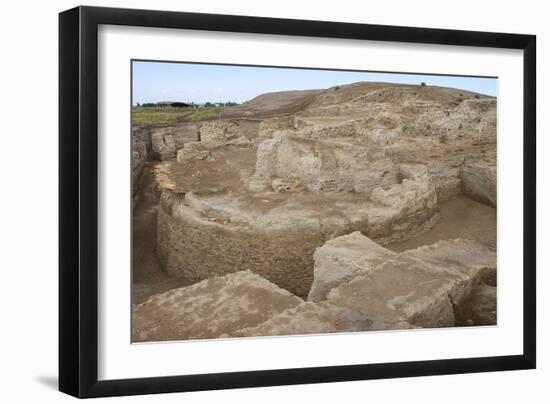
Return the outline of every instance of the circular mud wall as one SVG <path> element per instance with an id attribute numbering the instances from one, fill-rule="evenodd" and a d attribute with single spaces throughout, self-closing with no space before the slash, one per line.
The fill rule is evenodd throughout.
<path id="1" fill-rule="evenodd" d="M 318 227 L 293 226 L 261 228 L 257 227 L 217 223 L 196 216 L 194 211 L 176 203 L 163 200 L 160 205 L 158 215 L 158 229 L 157 252 L 162 265 L 169 274 L 186 278 L 193 282 L 197 282 L 206 278 L 248 269 L 299 296 L 307 297 L 313 278 L 313 251 L 326 241 Z"/>
<path id="2" fill-rule="evenodd" d="M 384 244 L 391 241 L 407 239 L 432 227 L 439 217 L 437 204 L 433 203 L 427 208 L 423 197 L 413 203 L 416 207 L 410 211 L 402 208 L 397 215 L 396 210 L 379 205 L 371 218 L 368 214 L 356 212 L 357 216 L 353 222 L 347 218 L 336 220 L 327 216 L 322 221 L 290 215 L 284 223 L 241 223 L 218 217 L 210 212 L 189 206 L 184 194 L 166 191 L 162 194 L 158 215 L 157 253 L 161 263 L 167 273 L 195 282 L 208 278 L 244 270 L 249 270 L 271 281 L 281 287 L 301 297 L 307 296 L 313 279 L 313 252 L 329 239 L 356 231 L 361 232 Z M 435 198 L 433 188 L 431 194 Z"/>

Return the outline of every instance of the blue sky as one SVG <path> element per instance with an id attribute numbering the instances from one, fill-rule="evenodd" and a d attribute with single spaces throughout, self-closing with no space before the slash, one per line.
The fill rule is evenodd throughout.
<path id="1" fill-rule="evenodd" d="M 435 85 L 463 89 L 494 96 L 497 94 L 497 78 L 483 78 L 408 74 L 336 71 L 320 70 L 234 66 L 176 63 L 133 61 L 133 104 L 139 103 L 165 101 L 196 102 L 225 102 L 230 101 L 243 102 L 263 93 L 286 90 L 319 89 L 362 81 L 376 81 L 415 84 L 425 82 L 429 85 Z"/>

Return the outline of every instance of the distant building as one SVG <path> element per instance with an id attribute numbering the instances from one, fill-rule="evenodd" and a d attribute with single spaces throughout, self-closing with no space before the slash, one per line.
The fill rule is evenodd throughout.
<path id="1" fill-rule="evenodd" d="M 162 108 L 170 108 L 168 107 L 177 108 L 181 108 L 190 107 L 190 104 L 185 103 L 181 102 L 163 101 L 161 102 L 157 102 L 156 105 L 157 107 Z"/>

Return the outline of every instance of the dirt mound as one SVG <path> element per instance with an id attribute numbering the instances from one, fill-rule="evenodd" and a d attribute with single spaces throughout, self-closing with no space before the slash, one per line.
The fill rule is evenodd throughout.
<path id="1" fill-rule="evenodd" d="M 244 104 L 234 107 L 224 108 L 222 113 L 224 117 L 232 118 L 243 117 L 265 117 L 299 112 L 307 107 L 310 103 L 314 101 L 316 96 L 325 90 L 306 90 L 302 91 L 283 91 L 263 94 L 258 96 Z"/>
<path id="2" fill-rule="evenodd" d="M 377 105 L 390 104 L 394 107 L 412 107 L 411 113 L 418 113 L 417 109 L 438 107 L 443 108 L 452 108 L 458 106 L 464 101 L 474 101 L 469 106 L 479 110 L 486 110 L 493 107 L 489 104 L 481 103 L 475 101 L 494 101 L 496 98 L 464 90 L 435 86 L 410 85 L 379 82 L 360 82 L 351 84 L 335 86 L 327 89 L 319 89 L 292 91 L 282 91 L 262 94 L 239 106 L 221 108 L 217 117 L 221 116 L 225 119 L 242 119 L 261 120 L 273 117 L 280 117 L 285 115 L 322 116 L 335 116 L 351 114 L 356 114 L 360 109 L 373 108 Z M 207 120 L 218 119 L 214 116 Z"/>
<path id="3" fill-rule="evenodd" d="M 494 98 L 464 90 L 435 86 L 428 86 L 410 85 L 390 83 L 359 82 L 352 84 L 332 87 L 322 92 L 316 96 L 314 101 L 308 107 L 308 111 L 320 107 L 351 102 L 356 104 L 373 103 L 390 103 L 397 105 L 407 102 L 426 102 L 434 104 L 448 105 L 460 102 L 467 99 L 492 99 Z"/>

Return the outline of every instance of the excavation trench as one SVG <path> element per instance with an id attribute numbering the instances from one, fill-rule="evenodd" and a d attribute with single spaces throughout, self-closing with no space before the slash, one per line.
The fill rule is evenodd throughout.
<path id="1" fill-rule="evenodd" d="M 248 303 L 240 297 L 264 284 L 275 296 L 288 295 L 295 305 L 319 284 L 328 286 L 340 275 L 343 284 L 323 291 L 324 295 L 302 307 L 304 317 L 312 313 L 307 310 L 338 317 L 328 303 L 347 308 L 365 308 L 364 316 L 379 312 L 388 327 L 474 325 L 496 324 L 496 99 L 460 90 L 426 86 L 406 86 L 383 83 L 357 83 L 323 90 L 266 94 L 238 107 L 219 110 L 217 117 L 199 123 L 183 121 L 166 128 L 135 128 L 133 139 L 134 198 L 133 203 L 132 298 L 137 310 L 153 323 L 139 332 L 138 340 L 152 339 L 157 313 L 174 308 L 163 299 L 187 295 L 192 301 L 199 288 L 215 285 L 218 292 L 238 281 L 243 283 L 231 304 L 223 305 L 227 314 Z M 377 264 L 370 279 L 369 268 L 347 258 L 368 254 L 373 243 L 392 259 Z M 313 256 L 347 239 L 365 246 L 337 252 L 322 264 Z M 398 302 L 416 294 L 418 299 L 408 306 L 415 314 L 402 324 L 395 324 Z M 459 267 L 458 261 L 470 262 L 472 258 L 487 259 L 487 267 Z M 177 319 L 183 321 L 194 303 L 185 300 L 177 310 Z M 489 277 L 478 276 L 485 268 L 491 272 Z M 330 319 L 322 322 L 321 330 L 332 323 Z M 210 289 L 200 297 L 212 298 Z M 248 309 L 241 315 L 247 319 L 251 313 Z M 209 335 L 225 335 L 225 329 Z M 370 306 L 377 296 L 383 299 Z M 305 328 L 307 334 L 317 328 Z"/>
<path id="2" fill-rule="evenodd" d="M 133 215 L 133 247 L 132 251 L 133 303 L 141 303 L 152 295 L 171 289 L 188 285 L 208 277 L 198 274 L 194 276 L 184 276 L 193 271 L 179 271 L 177 276 L 169 274 L 163 269 L 157 253 L 157 233 L 159 205 L 159 199 L 153 172 L 154 163 L 146 165 L 135 197 Z M 496 209 L 461 195 L 459 195 L 449 200 L 439 203 L 439 219 L 432 228 L 408 240 L 391 243 L 386 245 L 388 249 L 399 252 L 434 243 L 440 240 L 459 238 L 475 240 L 496 249 Z M 275 278 L 274 282 L 283 287 L 301 282 L 304 286 L 297 289 L 301 297 L 306 297 L 311 283 L 313 268 L 313 262 L 306 263 L 301 262 L 297 265 L 309 265 L 298 272 L 306 275 L 301 278 L 293 279 L 282 283 Z M 322 245 L 323 241 L 319 240 L 312 248 Z M 270 278 L 268 272 L 261 275 Z M 286 275 L 292 277 L 293 270 Z M 304 241 L 296 240 L 298 244 Z M 262 248 L 259 244 L 257 248 Z"/>

